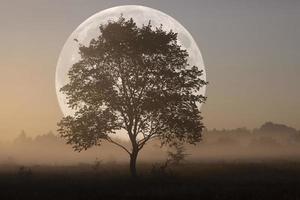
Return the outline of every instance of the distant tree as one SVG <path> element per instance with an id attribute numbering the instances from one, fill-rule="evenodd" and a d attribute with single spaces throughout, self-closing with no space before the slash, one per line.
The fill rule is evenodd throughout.
<path id="1" fill-rule="evenodd" d="M 23 130 L 22 130 L 20 134 L 18 136 L 14 141 L 14 143 L 21 144 L 30 144 L 32 142 L 32 138 L 27 136 L 26 132 Z"/>
<path id="2" fill-rule="evenodd" d="M 161 164 L 155 164 L 152 166 L 151 173 L 152 175 L 160 177 L 167 177 L 170 175 L 172 175 L 171 167 L 180 165 L 185 160 L 188 155 L 184 152 L 186 151 L 184 145 L 181 143 L 177 143 L 172 147 L 175 149 L 167 151 L 167 159 Z"/>
<path id="3" fill-rule="evenodd" d="M 185 160 L 188 155 L 189 154 L 185 153 L 186 150 L 183 144 L 181 143 L 176 143 L 178 144 L 174 145 L 174 149 L 176 150 L 172 151 L 168 151 L 168 159 L 171 163 L 171 164 L 175 165 L 179 165 L 180 164 L 184 161 L 185 161 Z"/>
<path id="4" fill-rule="evenodd" d="M 148 24 L 138 28 L 133 19 L 126 20 L 122 15 L 117 21 L 110 21 L 100 27 L 100 35 L 96 38 L 91 40 L 89 46 L 79 45 L 80 60 L 72 66 L 68 74 L 70 82 L 59 90 L 66 95 L 69 107 L 76 111 L 75 115 L 65 117 L 58 123 L 60 135 L 77 151 L 85 150 L 95 145 L 99 145 L 104 140 L 116 145 L 129 154 L 130 158 L 130 171 L 132 176 L 136 177 L 136 162 L 139 152 L 149 140 L 156 138 L 160 140 L 163 146 L 167 144 L 171 146 L 179 142 L 187 142 L 193 144 L 200 141 L 203 128 L 202 118 L 196 105 L 204 102 L 206 98 L 198 92 L 206 83 L 201 77 L 203 72 L 196 67 L 188 64 L 188 52 L 177 43 L 177 34 L 171 30 L 167 32 L 162 29 L 162 25 L 154 30 L 149 20 Z M 131 148 L 125 146 L 111 137 L 118 130 L 125 130 L 130 140 Z"/>
<path id="5" fill-rule="evenodd" d="M 48 133 L 40 135 L 37 135 L 34 141 L 38 144 L 43 145 L 49 145 L 53 144 L 57 145 L 61 142 L 60 140 L 62 139 L 57 136 L 51 131 L 48 132 Z"/>
<path id="6" fill-rule="evenodd" d="M 297 132 L 297 130 L 293 128 L 283 124 L 279 124 L 270 122 L 267 122 L 263 124 L 258 130 L 258 132 L 262 132 L 274 134 L 275 133 L 280 133 L 287 134 L 291 133 L 293 134 Z"/>

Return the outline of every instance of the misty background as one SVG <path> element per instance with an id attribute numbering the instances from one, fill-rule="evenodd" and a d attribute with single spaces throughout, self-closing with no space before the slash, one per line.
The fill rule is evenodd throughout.
<path id="1" fill-rule="evenodd" d="M 300 161 L 300 131 L 282 124 L 276 124 L 271 122 L 267 122 L 257 128 L 252 130 L 244 128 L 216 130 L 218 129 L 205 130 L 203 134 L 203 140 L 196 145 L 185 145 L 185 149 L 184 153 L 187 154 L 185 162 L 190 162 L 194 163 L 201 162 L 244 162 L 287 161 Z M 73 151 L 70 145 L 66 145 L 64 141 L 51 132 L 41 134 L 35 137 L 29 137 L 30 133 L 22 131 L 11 143 L 0 143 L 0 165 L 6 165 L 10 166 L 21 165 L 49 165 L 53 166 L 93 164 L 99 162 L 108 164 L 115 163 L 128 163 L 128 155 L 121 149 L 105 142 L 99 147 L 95 147 L 79 153 Z M 138 163 L 149 163 L 164 162 L 167 158 L 167 152 L 174 150 L 167 147 L 161 147 L 159 141 L 154 141 L 147 144 L 139 156 Z M 131 144 L 129 143 L 123 142 L 126 146 Z"/>
<path id="2" fill-rule="evenodd" d="M 68 0 L 60 1 L 38 0 L 19 1 L 15 0 L 1 0 L 0 5 L 0 22 L 1 26 L 0 49 L 0 141 L 13 141 L 23 128 L 28 136 L 33 138 L 52 129 L 56 135 L 56 124 L 63 117 L 57 102 L 54 83 L 57 59 L 64 43 L 73 30 L 82 22 L 92 15 L 102 10 L 115 6 L 129 4 L 137 4 L 161 10 L 178 20 L 192 34 L 202 53 L 207 73 L 207 79 L 210 83 L 207 88 L 208 101 L 202 108 L 205 126 L 209 129 L 235 129 L 239 127 L 247 127 L 251 129 L 258 127 L 266 121 L 280 122 L 300 130 L 300 96 L 299 89 L 300 81 L 299 77 L 300 71 L 299 63 L 300 43 L 300 0 L 255 0 L 251 1 L 241 0 L 213 0 L 163 1 L 149 0 L 145 1 L 129 0 L 102 1 L 96 0 L 83 1 L 79 0 Z"/>

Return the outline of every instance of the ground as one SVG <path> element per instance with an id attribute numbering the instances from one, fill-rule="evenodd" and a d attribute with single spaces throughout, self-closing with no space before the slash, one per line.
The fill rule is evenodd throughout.
<path id="1" fill-rule="evenodd" d="M 240 199 L 244 200 L 251 199 L 255 200 L 264 199 L 300 199 L 300 162 L 292 161 L 278 161 L 251 162 L 238 161 L 224 162 L 208 162 L 186 163 L 162 172 L 158 166 L 154 169 L 152 164 L 139 164 L 140 179 L 132 180 L 127 172 L 127 165 L 123 164 L 111 163 L 97 165 L 83 164 L 71 166 L 31 166 L 24 167 L 13 165 L 2 165 L 0 168 L 0 199 L 40 199 L 44 200 L 51 199 L 70 199 L 74 200 L 79 199 L 85 200 L 92 199 L 206 199 L 231 199 L 229 200 Z"/>

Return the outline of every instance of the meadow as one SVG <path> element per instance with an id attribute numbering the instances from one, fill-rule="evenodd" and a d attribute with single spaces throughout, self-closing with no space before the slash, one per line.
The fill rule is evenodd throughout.
<path id="1" fill-rule="evenodd" d="M 134 179 L 130 178 L 127 164 L 107 163 L 97 163 L 91 164 L 83 163 L 76 165 L 55 166 L 55 165 L 12 166 L 4 165 L 0 166 L 0 199 L 41 199 L 45 200 L 49 199 L 123 199 L 231 199 L 255 200 L 262 199 L 300 199 L 300 161 L 282 160 L 248 162 L 236 160 L 228 162 L 223 161 L 209 162 L 196 162 L 192 163 L 188 162 L 172 167 L 162 169 L 161 164 L 139 163 L 138 167 L 139 173 L 139 179 Z"/>

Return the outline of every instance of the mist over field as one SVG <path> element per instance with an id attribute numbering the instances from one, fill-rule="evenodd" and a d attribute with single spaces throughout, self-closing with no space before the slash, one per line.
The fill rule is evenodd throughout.
<path id="1" fill-rule="evenodd" d="M 287 160 L 296 161 L 300 160 L 300 131 L 284 125 L 267 122 L 257 129 L 251 130 L 245 128 L 241 128 L 230 130 L 205 130 L 201 142 L 195 145 L 185 145 L 185 153 L 188 154 L 185 162 L 230 162 L 234 161 L 259 162 L 274 160 Z M 26 132 L 22 131 L 19 136 L 10 142 L 0 142 L 0 164 L 5 165 L 55 165 L 53 166 L 65 165 L 92 164 L 98 161 L 102 163 L 128 163 L 128 155 L 123 151 L 114 145 L 103 142 L 101 146 L 92 148 L 81 152 L 74 152 L 71 145 L 65 144 L 65 141 L 51 132 L 45 134 L 41 134 L 34 138 L 28 137 Z M 153 141 L 145 146 L 138 158 L 138 163 L 150 163 L 163 162 L 166 160 L 167 152 L 173 150 L 167 147 L 160 147 L 159 141 Z"/>

